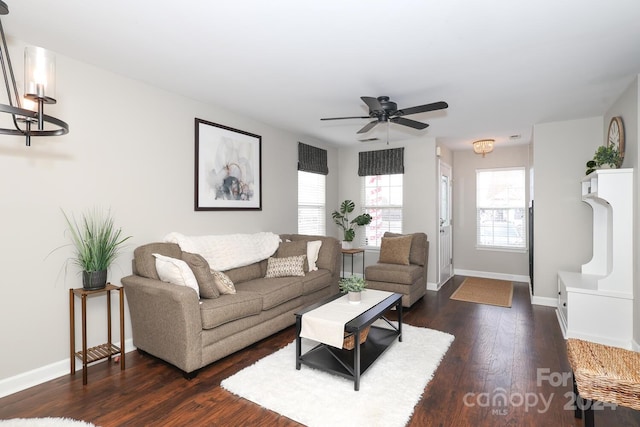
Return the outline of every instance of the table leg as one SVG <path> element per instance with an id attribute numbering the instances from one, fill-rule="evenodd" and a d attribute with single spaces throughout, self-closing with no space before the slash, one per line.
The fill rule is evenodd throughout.
<path id="1" fill-rule="evenodd" d="M 360 372 L 360 359 L 361 355 L 360 340 L 360 331 L 356 329 L 354 337 L 355 341 L 354 350 L 354 390 L 359 392 Z"/>
<path id="2" fill-rule="evenodd" d="M 124 323 L 124 296 L 123 287 L 119 287 L 119 299 L 120 321 L 120 366 L 121 370 L 125 370 L 125 346 Z"/>
<path id="3" fill-rule="evenodd" d="M 82 298 L 82 351 L 83 351 L 82 355 L 83 369 L 83 385 L 87 385 L 87 342 L 86 319 L 86 294 L 83 294 L 81 300 Z"/>
<path id="4" fill-rule="evenodd" d="M 111 313 L 111 301 L 110 290 L 107 290 L 107 345 L 108 357 L 108 361 L 111 361 L 112 356 L 111 351 L 112 353 L 112 336 Z"/>
<path id="5" fill-rule="evenodd" d="M 70 373 L 71 375 L 75 374 L 75 319 L 74 296 L 73 291 L 71 288 L 69 291 L 70 323 Z"/>
<path id="6" fill-rule="evenodd" d="M 351 276 L 355 275 L 354 274 L 354 254 L 351 254 Z"/>
<path id="7" fill-rule="evenodd" d="M 402 300 L 400 299 L 397 304 L 396 309 L 398 316 L 398 324 L 399 342 L 402 342 L 402 329 L 403 315 L 403 311 Z"/>
<path id="8" fill-rule="evenodd" d="M 301 335 L 300 337 L 301 330 L 301 316 L 297 316 L 296 321 L 296 370 L 300 370 L 301 368 Z"/>

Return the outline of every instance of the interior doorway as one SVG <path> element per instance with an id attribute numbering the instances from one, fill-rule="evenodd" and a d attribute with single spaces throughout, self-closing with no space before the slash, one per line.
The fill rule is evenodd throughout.
<path id="1" fill-rule="evenodd" d="M 440 177 L 439 182 L 439 224 L 438 259 L 438 288 L 453 276 L 453 258 L 452 243 L 453 239 L 452 232 L 452 211 L 451 207 L 452 199 L 452 170 L 451 166 L 439 159 L 439 173 Z"/>

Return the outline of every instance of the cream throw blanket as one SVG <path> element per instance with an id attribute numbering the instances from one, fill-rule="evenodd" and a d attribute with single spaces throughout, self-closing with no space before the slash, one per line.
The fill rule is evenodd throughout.
<path id="1" fill-rule="evenodd" d="M 211 269 L 218 271 L 224 271 L 234 268 L 245 266 L 266 259 L 275 253 L 279 246 L 280 240 L 279 235 L 269 232 L 261 232 L 253 234 L 234 234 L 222 235 L 188 236 L 175 232 L 171 232 L 164 238 L 165 242 L 178 244 L 182 251 L 198 254 L 207 260 Z"/>

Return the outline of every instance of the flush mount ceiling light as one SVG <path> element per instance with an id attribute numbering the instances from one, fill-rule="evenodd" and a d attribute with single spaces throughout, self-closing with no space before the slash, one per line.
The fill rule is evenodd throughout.
<path id="1" fill-rule="evenodd" d="M 57 136 L 67 134 L 69 129 L 68 124 L 61 120 L 44 114 L 44 104 L 55 104 L 55 56 L 41 48 L 29 47 L 25 48 L 25 101 L 34 105 L 33 109 L 23 108 L 23 101 L 19 95 L 13 71 L 3 27 L 0 20 L 0 35 L 1 39 L 0 52 L 0 64 L 2 69 L 7 96 L 9 104 L 0 104 L 0 112 L 10 114 L 13 121 L 14 128 L 0 128 L 0 134 L 26 136 L 26 146 L 31 146 L 31 136 Z M 7 15 L 9 11 L 6 3 L 0 0 L 0 15 Z M 52 129 L 45 129 L 45 123 L 51 124 Z"/>
<path id="2" fill-rule="evenodd" d="M 493 151 L 495 139 L 484 139 L 482 140 L 478 140 L 473 142 L 473 148 L 475 153 L 478 154 L 482 154 L 482 157 L 485 157 L 485 154 Z"/>

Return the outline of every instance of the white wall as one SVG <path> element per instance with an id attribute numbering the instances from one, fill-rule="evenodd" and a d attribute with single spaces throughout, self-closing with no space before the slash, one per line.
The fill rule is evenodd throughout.
<path id="1" fill-rule="evenodd" d="M 387 145 L 383 143 L 362 144 L 353 148 L 340 148 L 339 173 L 340 181 L 338 194 L 340 201 L 347 199 L 353 200 L 356 204 L 357 211 L 362 208 L 360 183 L 361 179 L 357 174 L 359 152 L 404 147 L 404 155 L 405 173 L 403 179 L 403 233 L 422 232 L 426 233 L 430 243 L 428 269 L 428 283 L 435 285 L 437 278 L 436 274 L 438 229 L 437 224 L 437 162 L 435 152 L 435 139 L 430 137 L 423 137 L 418 139 L 405 141 L 400 144 L 391 143 Z M 372 250 L 366 252 L 366 265 L 377 263 L 379 251 Z M 353 266 L 356 273 L 360 273 L 361 264 L 357 262 Z M 356 229 L 356 238 L 362 237 L 363 230 Z M 334 225 L 334 236 L 341 238 L 337 229 Z M 337 203 L 332 209 L 329 205 L 331 212 L 339 207 Z"/>
<path id="2" fill-rule="evenodd" d="M 580 271 L 580 266 L 591 259 L 592 249 L 592 213 L 590 207 L 581 201 L 581 181 L 585 174 L 587 161 L 592 159 L 596 148 L 603 143 L 603 117 L 594 117 L 585 119 L 541 124 L 534 126 L 533 154 L 536 171 L 533 200 L 535 204 L 534 223 L 534 295 L 543 299 L 547 297 L 550 304 L 554 305 L 553 299 L 557 298 L 557 274 L 558 270 Z"/>
<path id="3" fill-rule="evenodd" d="M 483 169 L 517 167 L 525 167 L 527 197 L 528 201 L 528 186 L 529 148 L 528 144 L 519 146 L 507 147 L 497 146 L 492 153 L 487 154 L 484 158 L 470 150 L 453 152 L 453 223 L 454 271 L 458 274 L 467 274 L 516 280 L 526 280 L 529 269 L 527 252 L 513 252 L 476 249 L 476 169 Z"/>
<path id="4" fill-rule="evenodd" d="M 65 275 L 64 262 L 72 253 L 70 247 L 50 252 L 68 243 L 61 209 L 76 215 L 97 205 L 111 208 L 118 226 L 122 227 L 125 234 L 133 236 L 126 250 L 109 273 L 109 280 L 117 285 L 122 276 L 129 274 L 133 248 L 141 244 L 161 240 L 167 232 L 178 231 L 188 234 L 213 234 L 267 231 L 297 232 L 297 141 L 329 149 L 328 204 L 337 202 L 337 151 L 319 142 L 283 131 L 224 110 L 175 95 L 58 55 L 58 105 L 47 107 L 47 112 L 68 122 L 71 132 L 64 137 L 34 138 L 31 147 L 25 147 L 23 138 L 0 136 L 0 169 L 4 175 L 0 187 L 1 236 L 0 253 L 3 267 L 2 296 L 0 300 L 0 331 L 3 353 L 0 369 L 0 396 L 14 383 L 2 380 L 39 368 L 68 372 L 69 342 L 68 288 L 82 287 L 76 266 L 70 266 Z M 197 117 L 262 136 L 262 211 L 194 212 L 194 121 Z M 89 298 L 89 346 L 106 342 L 106 307 L 103 298 Z M 21 59 L 22 45 L 12 45 L 12 57 Z M 126 339 L 132 338 L 127 308 Z"/>

